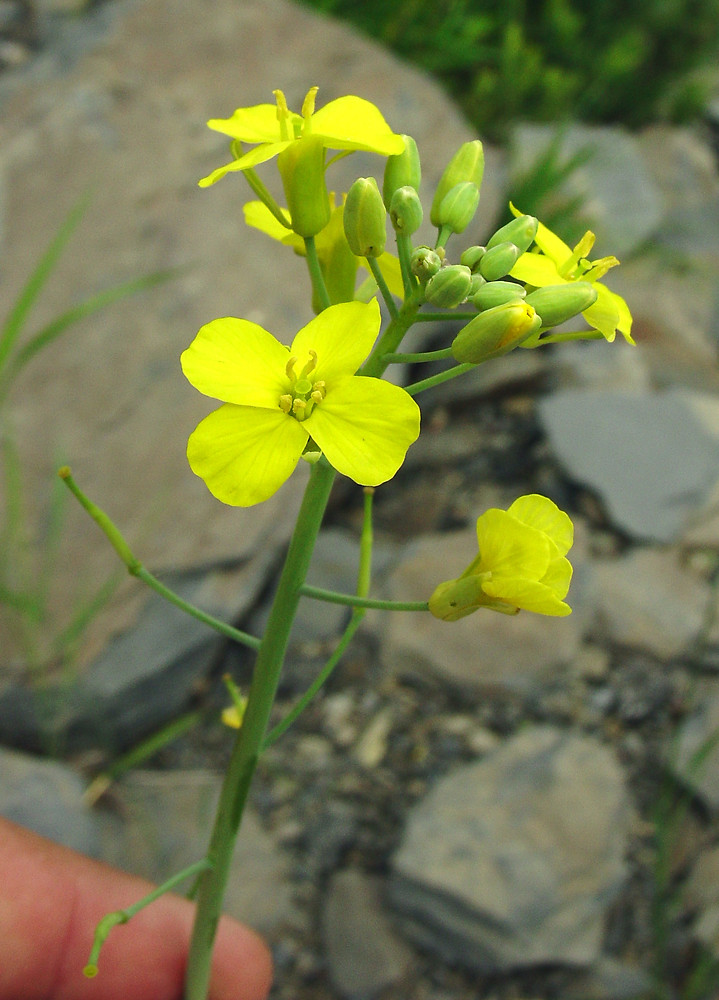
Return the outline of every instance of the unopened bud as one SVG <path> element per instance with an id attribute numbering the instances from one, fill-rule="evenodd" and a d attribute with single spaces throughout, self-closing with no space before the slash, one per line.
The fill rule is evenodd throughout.
<path id="1" fill-rule="evenodd" d="M 473 273 L 471 277 L 470 287 L 467 298 L 472 299 L 479 290 L 487 284 L 486 280 L 478 273 Z"/>
<path id="2" fill-rule="evenodd" d="M 520 256 L 521 252 L 517 246 L 510 242 L 503 242 L 487 250 L 480 261 L 478 267 L 479 271 L 487 281 L 493 281 L 503 277 L 508 274 Z"/>
<path id="3" fill-rule="evenodd" d="M 414 249 L 410 257 L 410 268 L 413 274 L 422 282 L 426 282 L 440 270 L 442 261 L 440 255 L 434 250 L 426 246 L 421 246 Z"/>
<path id="4" fill-rule="evenodd" d="M 425 296 L 427 301 L 440 308 L 453 308 L 461 303 L 466 297 L 469 291 L 471 282 L 471 274 L 468 267 L 461 265 L 451 265 L 440 270 L 431 278 L 426 287 Z"/>
<path id="5" fill-rule="evenodd" d="M 463 144 L 455 154 L 445 169 L 439 182 L 431 207 L 430 218 L 433 225 L 439 227 L 438 214 L 441 203 L 446 194 L 456 185 L 465 182 L 472 182 L 480 189 L 484 170 L 484 156 L 482 144 L 478 139 Z"/>
<path id="6" fill-rule="evenodd" d="M 355 255 L 361 257 L 379 257 L 384 251 L 386 240 L 386 212 L 375 178 L 359 178 L 350 187 L 344 207 L 343 220 L 345 235 L 350 248 Z"/>
<path id="7" fill-rule="evenodd" d="M 472 273 L 476 273 L 478 269 L 480 261 L 486 252 L 486 247 L 482 246 L 472 246 L 463 251 L 460 257 L 460 263 L 469 267 Z"/>
<path id="8" fill-rule="evenodd" d="M 543 327 L 549 327 L 557 325 L 581 313 L 596 301 L 597 292 L 589 282 L 575 281 L 562 284 L 539 288 L 527 295 L 526 302 L 532 306 L 541 318 Z"/>
<path id="9" fill-rule="evenodd" d="M 325 155 L 322 137 L 310 134 L 293 142 L 280 153 L 277 161 L 282 180 L 293 230 L 300 236 L 307 238 L 317 235 L 328 223 L 331 213 L 329 197 L 325 182 Z"/>
<path id="10" fill-rule="evenodd" d="M 524 299 L 527 293 L 524 287 L 515 282 L 498 280 L 498 281 L 487 282 L 471 296 L 472 303 L 479 312 L 510 302 Z"/>
<path id="11" fill-rule="evenodd" d="M 418 191 L 421 179 L 421 168 L 419 156 L 415 141 L 411 136 L 403 135 L 405 143 L 405 150 L 400 154 L 389 156 L 386 161 L 383 183 L 383 201 L 388 211 L 390 211 L 390 204 L 394 193 L 401 187 L 409 186 Z"/>
<path id="12" fill-rule="evenodd" d="M 448 191 L 442 200 L 436 213 L 437 222 L 432 222 L 441 229 L 445 229 L 452 233 L 460 233 L 464 231 L 474 216 L 479 200 L 479 187 L 469 180 L 456 185 Z"/>
<path id="13" fill-rule="evenodd" d="M 517 301 L 498 306 L 480 313 L 463 328 L 452 343 L 452 354 L 456 360 L 462 363 L 478 364 L 495 357 L 499 357 L 518 346 L 541 328 L 541 321 L 534 309 L 523 301 Z"/>
<path id="14" fill-rule="evenodd" d="M 423 210 L 417 191 L 411 186 L 405 185 L 395 191 L 390 202 L 389 211 L 391 224 L 397 233 L 409 236 L 418 230 L 423 220 Z"/>
<path id="15" fill-rule="evenodd" d="M 522 252 L 526 252 L 536 237 L 538 227 L 538 219 L 529 215 L 522 215 L 515 218 L 495 232 L 486 245 L 488 250 L 503 242 L 513 242 Z"/>

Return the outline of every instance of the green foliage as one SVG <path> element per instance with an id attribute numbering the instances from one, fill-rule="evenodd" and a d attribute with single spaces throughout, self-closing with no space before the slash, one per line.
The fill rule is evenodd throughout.
<path id="1" fill-rule="evenodd" d="M 310 7 L 347 20 L 441 80 L 483 136 L 499 138 L 511 119 L 546 121 L 578 119 L 590 122 L 619 122 L 633 128 L 658 119 L 686 120 L 700 112 L 707 95 L 694 71 L 713 60 L 719 46 L 719 12 L 717 0 L 597 0 L 593 3 L 574 4 L 569 0 L 433 0 L 406 0 L 391 6 L 383 0 L 304 0 Z"/>

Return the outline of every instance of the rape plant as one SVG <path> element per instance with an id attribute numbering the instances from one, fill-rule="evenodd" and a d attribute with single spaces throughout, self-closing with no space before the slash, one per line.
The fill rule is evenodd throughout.
<path id="1" fill-rule="evenodd" d="M 593 239 L 590 233 L 573 250 L 531 216 L 519 214 L 481 246 L 473 246 L 450 264 L 446 244 L 471 224 L 478 203 L 484 165 L 480 140 L 464 143 L 445 168 L 429 213 L 438 232 L 434 246 L 414 245 L 424 211 L 419 194 L 421 171 L 418 149 L 410 136 L 394 133 L 375 106 L 355 96 L 340 98 L 315 112 L 316 88 L 310 89 L 298 114 L 291 112 L 281 91 L 275 91 L 276 103 L 238 109 L 229 119 L 212 119 L 210 127 L 231 137 L 231 160 L 199 182 L 205 188 L 232 174 L 242 174 L 258 198 L 244 206 L 247 223 L 306 258 L 314 315 L 298 333 L 285 335 L 290 347 L 256 324 L 236 316 L 216 319 L 204 326 L 181 357 L 184 374 L 198 390 L 222 402 L 190 435 L 187 452 L 190 466 L 220 501 L 240 508 L 260 503 L 282 488 L 301 459 L 309 463 L 309 477 L 263 636 L 254 636 L 218 621 L 174 594 L 140 564 L 109 517 L 85 496 L 66 467 L 59 474 L 107 536 L 130 571 L 175 604 L 257 653 L 251 683 L 246 694 L 229 685 L 233 704 L 222 717 L 237 730 L 206 855 L 131 908 L 106 916 L 98 927 L 86 974 L 95 976 L 100 948 L 111 928 L 190 876 L 196 876 L 196 915 L 185 982 L 185 1000 L 203 1000 L 207 996 L 212 950 L 234 844 L 258 760 L 305 708 L 337 664 L 369 607 L 396 613 L 430 613 L 449 623 L 482 607 L 514 616 L 522 611 L 555 616 L 569 615 L 571 520 L 549 498 L 533 495 L 518 498 L 507 511 L 489 510 L 477 519 L 478 554 L 464 572 L 440 584 L 424 601 L 390 601 L 371 598 L 372 500 L 374 489 L 393 478 L 420 432 L 418 395 L 514 349 L 535 349 L 566 340 L 631 338 L 631 317 L 625 302 L 600 282 L 616 259 L 587 260 Z M 295 614 L 302 596 L 349 606 L 353 614 L 328 662 L 285 718 L 268 728 Z M 365 488 L 356 593 L 339 593 L 305 583 L 312 552 L 337 472 Z M 375 178 L 359 178 L 342 198 L 330 195 L 326 179 L 334 161 L 356 150 L 370 151 L 385 159 L 381 189 Z M 420 353 L 401 350 L 406 333 L 418 322 L 438 318 L 456 332 L 444 348 Z M 439 372 L 401 388 L 383 377 L 392 365 L 410 366 L 429 361 L 446 363 Z M 279 206 L 254 168 L 275 158 L 288 206 Z M 395 235 L 397 257 L 385 251 L 388 215 Z M 579 328 L 554 332 L 554 327 L 576 317 Z M 370 276 L 356 285 L 360 266 Z"/>

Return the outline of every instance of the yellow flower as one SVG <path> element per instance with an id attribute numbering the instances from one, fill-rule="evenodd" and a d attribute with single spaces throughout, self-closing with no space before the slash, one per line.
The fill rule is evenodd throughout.
<path id="1" fill-rule="evenodd" d="M 429 601 L 429 610 L 437 617 L 447 621 L 454 621 L 482 607 L 514 615 L 521 609 L 552 616 L 563 616 L 571 613 L 570 607 L 564 602 L 572 576 L 572 567 L 565 555 L 573 543 L 573 526 L 569 517 L 547 498 L 535 493 L 518 498 L 506 511 L 494 508 L 487 511 L 477 519 L 479 554 L 458 579 L 445 582 L 438 586 Z"/>
<path id="2" fill-rule="evenodd" d="M 332 101 L 315 112 L 314 105 L 318 87 L 312 87 L 305 97 L 301 115 L 289 111 L 283 91 L 275 90 L 276 105 L 266 104 L 237 109 L 229 119 L 212 119 L 207 123 L 210 128 L 226 135 L 237 141 L 257 144 L 254 149 L 235 158 L 232 162 L 217 169 L 199 182 L 200 186 L 209 186 L 231 171 L 244 170 L 271 159 L 293 143 L 311 134 L 322 137 L 324 148 L 349 151 L 362 150 L 387 156 L 401 154 L 404 149 L 404 140 L 401 135 L 394 134 L 378 110 L 372 103 L 355 96 L 345 96 Z"/>
<path id="3" fill-rule="evenodd" d="M 344 199 L 342 204 L 335 205 L 334 193 L 329 193 L 332 210 L 329 223 L 315 238 L 316 251 L 330 299 L 333 304 L 354 299 L 358 267 L 368 269 L 365 259 L 356 257 L 349 248 L 344 232 L 343 221 Z M 244 205 L 245 223 L 293 249 L 299 255 L 304 256 L 306 252 L 304 239 L 282 225 L 262 201 L 252 201 Z M 404 291 L 398 258 L 385 251 L 376 259 L 391 293 L 403 299 Z M 289 214 L 283 209 L 289 225 Z"/>
<path id="4" fill-rule="evenodd" d="M 540 222 L 535 240 L 540 252 L 529 251 L 521 255 L 509 273 L 511 277 L 537 288 L 577 281 L 590 282 L 597 293 L 597 300 L 581 314 L 589 325 L 600 332 L 609 342 L 613 341 L 618 329 L 628 343 L 634 344 L 631 334 L 632 316 L 624 299 L 600 283 L 607 271 L 620 263 L 616 257 L 609 256 L 591 262 L 587 257 L 595 242 L 595 235 L 588 230 L 573 250 Z M 514 215 L 518 217 L 522 214 L 510 202 L 510 207 Z"/>
<path id="5" fill-rule="evenodd" d="M 369 304 L 354 302 L 330 306 L 297 333 L 289 350 L 258 324 L 235 318 L 217 319 L 203 327 L 181 358 L 184 374 L 196 389 L 225 403 L 203 420 L 189 438 L 187 453 L 190 466 L 218 499 L 230 505 L 251 506 L 272 496 L 289 477 L 303 453 L 322 452 L 335 469 L 361 485 L 376 486 L 390 479 L 401 465 L 407 450 L 419 434 L 420 413 L 417 404 L 403 389 L 385 381 L 353 374 L 370 352 L 379 331 L 380 311 L 375 299 Z"/>

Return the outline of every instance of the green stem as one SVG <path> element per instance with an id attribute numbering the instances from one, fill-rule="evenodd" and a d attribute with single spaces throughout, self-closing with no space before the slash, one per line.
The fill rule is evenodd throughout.
<path id="1" fill-rule="evenodd" d="M 419 393 L 465 373 L 478 366 L 468 363 L 464 363 L 455 366 L 442 372 L 406 387 L 406 391 L 413 396 Z"/>
<path id="2" fill-rule="evenodd" d="M 90 954 L 83 974 L 88 978 L 94 978 L 99 970 L 97 964 L 102 946 L 113 928 L 119 925 L 127 923 L 134 915 L 166 893 L 171 891 L 188 878 L 210 868 L 210 861 L 205 857 L 182 870 L 157 887 L 139 901 L 124 909 L 112 912 L 103 917 L 97 924 Z"/>
<path id="3" fill-rule="evenodd" d="M 299 589 L 302 595 L 329 603 L 333 603 L 352 607 L 399 611 L 428 611 L 428 603 L 416 601 L 401 602 L 363 597 L 349 594 L 342 593 L 308 585 L 304 585 Z"/>
<path id="4" fill-rule="evenodd" d="M 319 262 L 314 237 L 305 237 L 304 240 L 306 252 L 306 258 L 313 290 L 322 309 L 328 308 L 331 303 Z"/>
<path id="5" fill-rule="evenodd" d="M 377 342 L 370 356 L 359 370 L 358 374 L 364 376 L 379 377 L 383 374 L 389 363 L 385 355 L 395 353 L 406 333 L 412 325 L 421 302 L 421 293 L 419 289 L 409 297 L 405 300 L 396 317 L 392 318 L 386 329 Z"/>
<path id="6" fill-rule="evenodd" d="M 416 317 L 415 322 L 434 322 L 457 321 L 471 320 L 478 315 L 476 311 L 461 310 L 463 311 L 443 312 L 427 312 L 420 314 Z"/>
<path id="7" fill-rule="evenodd" d="M 186 601 L 150 573 L 134 555 L 120 532 L 106 513 L 88 498 L 74 481 L 69 468 L 65 466 L 57 473 L 83 507 L 98 524 L 125 565 L 131 575 L 135 576 L 165 599 L 193 617 L 233 640 L 254 649 L 258 649 L 261 643 L 259 639 L 227 624 Z"/>
<path id="8" fill-rule="evenodd" d="M 411 238 L 405 234 L 396 233 L 396 241 L 402 277 L 405 293 L 405 301 L 414 294 L 417 286 L 417 280 L 411 270 L 410 259 L 413 248 Z"/>
<path id="9" fill-rule="evenodd" d="M 451 347 L 433 351 L 414 353 L 388 353 L 383 358 L 389 363 L 413 363 L 428 362 L 446 359 L 452 357 L 452 350 Z"/>
<path id="10" fill-rule="evenodd" d="M 335 475 L 330 465 L 323 459 L 311 467 L 311 472 L 256 662 L 242 725 L 238 733 L 224 779 L 208 853 L 213 868 L 201 874 L 185 986 L 185 1000 L 206 1000 L 214 940 L 236 837 L 252 778 L 262 747 L 300 594 Z"/>
<path id="11" fill-rule="evenodd" d="M 584 330 L 582 331 L 570 331 L 563 333 L 558 333 L 547 335 L 541 335 L 536 341 L 527 345 L 523 344 L 520 346 L 539 347 L 547 344 L 569 342 L 581 340 L 601 340 L 605 338 L 600 331 Z"/>
<path id="12" fill-rule="evenodd" d="M 364 258 L 375 280 L 390 313 L 393 318 L 397 317 L 399 312 L 395 301 L 388 287 L 385 279 L 378 264 L 377 259 L 373 257 Z"/>

